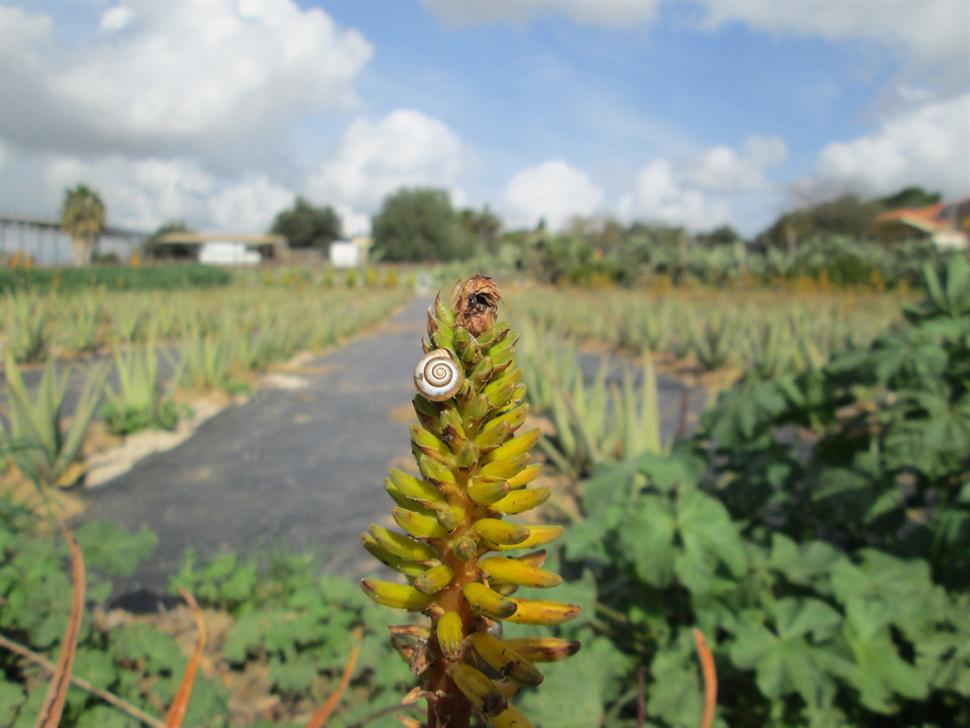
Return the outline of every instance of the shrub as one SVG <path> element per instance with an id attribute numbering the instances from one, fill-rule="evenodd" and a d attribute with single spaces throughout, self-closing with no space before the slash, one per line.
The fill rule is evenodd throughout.
<path id="1" fill-rule="evenodd" d="M 646 454 L 633 464 L 603 464 L 582 490 L 583 522 L 570 529 L 565 549 L 569 569 L 595 576 L 604 617 L 616 628 L 615 646 L 647 667 L 647 711 L 656 725 L 696 725 L 700 702 L 688 688 L 697 676 L 690 660 L 688 625 L 698 624 L 713 639 L 721 688 L 720 715 L 731 726 L 944 726 L 970 723 L 970 394 L 970 266 L 955 258 L 943 279 L 928 271 L 926 301 L 906 311 L 907 325 L 865 347 L 848 350 L 820 369 L 765 382 L 751 377 L 724 395 L 705 418 L 704 431 L 666 458 Z M 629 675 L 617 678 L 615 693 L 634 687 Z"/>
<path id="2" fill-rule="evenodd" d="M 62 268 L 0 269 L 0 293 L 25 290 L 44 292 L 49 290 L 68 291 L 89 288 L 100 288 L 108 290 L 171 290 L 185 288 L 202 288 L 223 286 L 229 283 L 231 278 L 229 272 L 221 268 L 205 265 L 188 264 L 184 265 L 168 265 L 133 267 L 105 265 L 87 268 Z"/>

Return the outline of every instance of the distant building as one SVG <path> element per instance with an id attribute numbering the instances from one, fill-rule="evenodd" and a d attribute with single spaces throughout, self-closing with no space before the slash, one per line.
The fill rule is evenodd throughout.
<path id="1" fill-rule="evenodd" d="M 51 219 L 25 216 L 0 215 L 0 256 L 9 257 L 16 253 L 27 254 L 36 265 L 70 265 L 72 261 L 70 236 L 61 230 L 59 221 Z M 140 250 L 149 233 L 112 226 L 106 226 L 99 238 L 96 253 L 100 256 L 114 255 L 121 262 L 127 261 L 133 252 Z"/>
<path id="2" fill-rule="evenodd" d="M 929 239 L 942 248 L 967 249 L 970 245 L 970 197 L 948 203 L 941 203 L 925 207 L 896 209 L 879 214 L 875 221 L 872 232 L 873 236 L 884 243 L 892 243 L 915 239 Z"/>
<path id="3" fill-rule="evenodd" d="M 167 247 L 183 250 L 187 248 L 196 251 L 194 256 L 199 262 L 220 265 L 255 265 L 264 260 L 287 261 L 289 250 L 285 237 L 277 235 L 256 235 L 221 233 L 172 232 L 162 236 L 154 243 L 162 252 Z"/>
<path id="4" fill-rule="evenodd" d="M 237 242 L 214 241 L 203 243 L 199 250 L 198 259 L 199 263 L 226 265 L 255 265 L 261 263 L 261 256 L 259 252 L 250 248 L 246 244 Z"/>
<path id="5" fill-rule="evenodd" d="M 369 237 L 357 236 L 350 239 L 344 239 L 333 241 L 329 247 L 329 261 L 335 268 L 348 268 L 360 266 L 366 263 L 370 246 L 372 241 Z"/>

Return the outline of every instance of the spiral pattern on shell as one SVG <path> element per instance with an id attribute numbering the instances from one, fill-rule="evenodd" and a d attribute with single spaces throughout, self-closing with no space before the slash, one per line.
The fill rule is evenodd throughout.
<path id="1" fill-rule="evenodd" d="M 456 394 L 462 385 L 463 379 L 462 369 L 452 358 L 449 352 L 444 349 L 436 349 L 426 354 L 417 364 L 414 374 L 414 381 L 417 391 L 428 400 L 437 402 L 447 400 Z"/>

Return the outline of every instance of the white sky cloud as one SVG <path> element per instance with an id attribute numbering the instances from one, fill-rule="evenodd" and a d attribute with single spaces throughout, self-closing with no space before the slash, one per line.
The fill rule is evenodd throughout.
<path id="1" fill-rule="evenodd" d="M 815 35 L 834 40 L 863 39 L 894 47 L 914 60 L 945 64 L 964 79 L 970 76 L 970 54 L 967 43 L 967 30 L 970 25 L 970 4 L 964 0 L 803 0 L 783 2 L 755 2 L 751 0 L 705 0 L 707 24 L 713 28 L 730 21 L 741 21 L 757 29 L 770 32 Z"/>
<path id="2" fill-rule="evenodd" d="M 584 110 L 603 124 L 594 138 L 552 139 L 537 158 L 550 160 L 524 170 L 523 153 L 505 149 L 515 128 L 491 136 L 458 112 L 448 112 L 449 124 L 415 109 L 401 108 L 376 118 L 356 109 L 358 84 L 374 48 L 359 32 L 338 26 L 322 9 L 299 6 L 294 0 L 172 0 L 162 3 L 128 1 L 85 6 L 89 21 L 70 26 L 75 10 L 46 4 L 0 4 L 0 206 L 4 212 L 55 215 L 64 188 L 83 180 L 103 192 L 112 223 L 146 229 L 182 217 L 197 227 L 260 231 L 298 193 L 339 210 L 349 233 L 365 231 L 385 195 L 404 185 L 448 188 L 456 205 L 465 203 L 464 189 L 475 189 L 476 204 L 488 201 L 507 215 L 509 226 L 533 225 L 542 217 L 555 229 L 574 216 L 616 210 L 624 216 L 708 228 L 731 219 L 742 228 L 752 228 L 759 207 L 778 213 L 784 187 L 768 173 L 789 154 L 780 137 L 752 135 L 742 144 L 713 146 L 693 155 L 686 124 L 672 119 L 661 132 L 632 137 L 650 121 L 639 101 L 629 101 L 633 116 L 611 121 L 609 104 L 577 92 Z M 883 105 L 847 109 L 843 117 L 877 119 L 865 135 L 826 130 L 793 151 L 800 160 L 820 148 L 814 168 L 795 184 L 796 191 L 819 197 L 847 190 L 879 195 L 913 183 L 940 190 L 950 197 L 970 193 L 970 48 L 965 41 L 970 3 L 959 0 L 821 2 L 814 0 L 782 3 L 698 0 L 689 12 L 713 29 L 735 21 L 768 33 L 872 43 L 895 49 L 903 60 L 934 71 L 889 82 L 898 89 L 891 116 Z M 426 9 L 445 24 L 501 23 L 522 26 L 552 16 L 567 17 L 578 25 L 622 28 L 666 21 L 658 0 L 523 0 L 502 2 L 423 0 Z M 579 144 L 588 149 L 623 149 L 623 165 L 588 154 L 579 170 L 558 157 Z M 964 80 L 956 97 L 938 79 L 949 74 Z M 367 109 L 394 108 L 378 93 Z M 466 126 L 480 148 L 476 153 L 462 136 Z M 644 162 L 634 177 L 629 158 Z M 705 34 L 693 33 L 690 42 L 704 42 Z"/>
<path id="3" fill-rule="evenodd" d="M 632 192 L 622 196 L 617 210 L 621 218 L 628 221 L 639 220 L 675 225 L 683 225 L 693 230 L 706 230 L 730 221 L 730 205 L 726 200 L 712 197 L 698 189 L 690 187 L 676 170 L 670 160 L 658 159 L 645 166 L 637 175 Z"/>
<path id="4" fill-rule="evenodd" d="M 557 230 L 566 225 L 573 216 L 589 216 L 596 211 L 603 198 L 603 191 L 593 183 L 586 174 L 562 160 L 550 160 L 515 174 L 508 183 L 503 194 L 503 211 L 507 216 L 507 223 L 512 227 L 520 226 L 533 227 L 543 218 L 550 229 Z"/>
<path id="5" fill-rule="evenodd" d="M 221 230 L 248 232 L 249 231 L 263 231 L 269 228 L 277 212 L 292 205 L 295 196 L 292 192 L 272 182 L 265 175 L 235 183 L 224 189 L 209 200 L 209 207 L 216 226 Z"/>
<path id="6" fill-rule="evenodd" d="M 814 172 L 795 186 L 801 193 L 817 198 L 830 196 L 838 191 L 850 191 L 865 194 L 888 194 L 908 185 L 920 185 L 952 197 L 970 194 L 970 94 L 964 94 L 945 100 L 927 103 L 887 119 L 873 133 L 848 141 L 829 144 L 819 153 Z"/>
<path id="7" fill-rule="evenodd" d="M 64 189 L 82 180 L 99 190 L 107 203 L 111 223 L 148 231 L 171 219 L 183 219 L 195 226 L 245 232 L 266 230 L 278 210 L 288 207 L 299 192 L 316 204 L 332 204 L 341 216 L 347 233 L 367 232 L 370 215 L 377 210 L 385 196 L 402 186 L 431 186 L 447 188 L 455 205 L 466 202 L 460 183 L 474 157 L 469 147 L 441 121 L 412 110 L 397 110 L 380 120 L 357 119 L 348 127 L 325 159 L 292 189 L 263 174 L 221 175 L 210 171 L 200 160 L 190 157 L 133 159 L 118 154 L 91 158 L 69 154 L 37 154 L 28 150 L 13 154 L 10 145 L 0 143 L 0 198 L 17 200 L 25 169 L 37 169 L 36 195 L 42 198 L 48 215 L 57 208 Z"/>
<path id="8" fill-rule="evenodd" d="M 264 176 L 249 176 L 233 180 L 221 179 L 204 170 L 196 161 L 184 159 L 144 159 L 135 161 L 115 156 L 93 161 L 71 156 L 58 156 L 38 161 L 42 184 L 51 203 L 50 210 L 56 210 L 64 189 L 84 180 L 99 191 L 108 209 L 109 224 L 146 231 L 153 230 L 164 222 L 180 219 L 203 229 L 215 229 L 233 232 L 261 232 L 267 229 L 278 211 L 292 204 L 295 193 L 274 183 Z"/>
<path id="9" fill-rule="evenodd" d="M 692 160 L 683 171 L 683 175 L 688 181 L 701 188 L 727 192 L 740 192 L 764 189 L 771 184 L 764 174 L 765 168 L 778 164 L 786 158 L 787 152 L 784 142 L 779 137 L 764 137 L 755 134 L 746 141 L 745 150 L 740 153 L 727 145 L 721 145 L 705 150 L 696 160 Z"/>
<path id="10" fill-rule="evenodd" d="M 461 204 L 464 196 L 458 184 L 473 162 L 472 152 L 458 136 L 442 122 L 415 110 L 398 109 L 377 122 L 364 118 L 354 121 L 343 134 L 330 154 L 308 177 L 306 191 L 314 202 L 333 204 L 344 211 L 346 228 L 351 232 L 359 231 L 363 217 L 376 211 L 387 194 L 403 186 L 434 186 L 449 189 L 454 204 Z"/>
<path id="11" fill-rule="evenodd" d="M 673 225 L 683 225 L 693 230 L 706 230 L 727 223 L 749 227 L 748 221 L 736 220 L 732 203 L 739 203 L 743 209 L 751 199 L 762 199 L 776 185 L 764 175 L 767 169 L 782 162 L 787 156 L 786 146 L 780 138 L 752 135 L 745 142 L 741 152 L 727 145 L 714 146 L 692 157 L 676 162 L 663 158 L 653 160 L 638 172 L 631 191 L 621 197 L 617 209 L 621 219 L 629 221 L 636 219 Z"/>
<path id="12" fill-rule="evenodd" d="M 39 161 L 48 198 L 53 204 L 50 209 L 56 211 L 64 190 L 81 180 L 98 190 L 107 207 L 109 224 L 145 230 L 150 230 L 165 221 L 175 219 L 198 220 L 208 218 L 208 201 L 215 189 L 215 179 L 196 162 L 182 159 L 146 159 L 134 161 L 118 156 L 106 157 L 94 161 L 72 156 L 58 156 Z"/>
<path id="13" fill-rule="evenodd" d="M 130 7 L 118 5 L 110 8 L 104 12 L 101 18 L 100 26 L 100 30 L 112 32 L 120 30 L 127 26 L 135 16 L 134 10 Z"/>
<path id="14" fill-rule="evenodd" d="M 318 8 L 303 10 L 290 1 L 268 2 L 209 0 L 203 3 L 171 0 L 164 3 L 125 3 L 109 7 L 101 17 L 102 33 L 77 45 L 55 40 L 50 19 L 16 7 L 0 6 L 0 36 L 5 40 L 0 79 L 7 107 L 0 119 L 0 133 L 13 143 L 51 150 L 90 153 L 95 150 L 136 155 L 226 155 L 229 147 L 244 155 L 246 139 L 263 138 L 309 110 L 350 107 L 356 100 L 355 82 L 372 55 L 372 46 L 356 31 L 339 29 L 330 17 Z"/>
<path id="15" fill-rule="evenodd" d="M 657 0 L 505 0 L 490 2 L 486 0 L 422 0 L 422 5 L 444 24 L 455 26 L 496 23 L 506 23 L 521 26 L 542 17 L 564 15 L 581 24 L 608 27 L 623 27 L 642 24 L 653 20 L 656 16 L 658 4 Z"/>

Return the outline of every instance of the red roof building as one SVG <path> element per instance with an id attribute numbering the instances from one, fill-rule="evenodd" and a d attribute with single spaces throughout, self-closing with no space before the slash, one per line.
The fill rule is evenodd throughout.
<path id="1" fill-rule="evenodd" d="M 904 208 L 887 211 L 878 215 L 873 226 L 873 236 L 886 243 L 892 243 L 915 239 L 931 239 L 940 247 L 965 249 L 970 246 L 970 197 L 947 203 L 942 203 L 920 208 Z"/>

